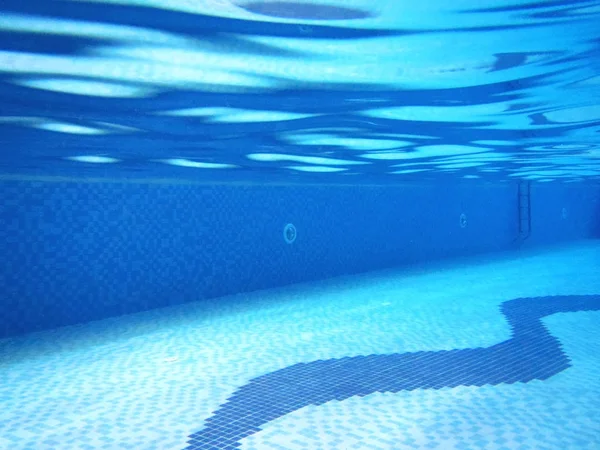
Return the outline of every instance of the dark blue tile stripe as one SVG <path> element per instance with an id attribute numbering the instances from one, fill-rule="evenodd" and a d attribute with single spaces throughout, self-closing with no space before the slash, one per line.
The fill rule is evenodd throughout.
<path id="1" fill-rule="evenodd" d="M 502 304 L 501 309 L 512 329 L 512 338 L 491 347 L 432 352 L 360 356 L 301 363 L 255 378 L 235 392 L 205 423 L 204 429 L 190 436 L 189 445 L 185 450 L 229 449 L 239 448 L 241 439 L 259 431 L 265 423 L 309 405 L 318 405 L 334 400 L 342 400 L 355 396 L 364 396 L 378 392 L 395 392 L 418 389 L 439 389 L 445 387 L 494 385 L 546 379 L 570 367 L 570 360 L 561 348 L 560 342 L 550 334 L 541 321 L 542 317 L 561 312 L 600 310 L 600 295 L 584 296 L 561 296 L 515 299 Z"/>

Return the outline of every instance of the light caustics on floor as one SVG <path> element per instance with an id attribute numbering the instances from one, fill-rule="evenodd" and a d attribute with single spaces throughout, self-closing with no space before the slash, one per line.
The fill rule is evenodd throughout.
<path id="1" fill-rule="evenodd" d="M 596 426 L 600 404 L 598 369 L 600 311 L 595 311 L 600 285 L 597 272 L 600 262 L 600 243 L 592 241 L 556 248 L 425 265 L 407 270 L 391 270 L 165 309 L 1 341 L 0 349 L 6 358 L 0 369 L 0 397 L 4 405 L 0 413 L 0 449 L 184 449 L 191 436 L 201 436 L 219 416 L 220 405 L 234 402 L 251 379 L 264 379 L 302 363 L 308 368 L 316 361 L 356 361 L 360 355 L 372 360 L 371 371 L 379 381 L 391 370 L 379 364 L 382 354 L 458 355 L 514 345 L 502 356 L 507 364 L 483 369 L 463 365 L 453 380 L 476 375 L 500 379 L 497 383 L 426 385 L 406 390 L 345 395 L 315 404 L 308 403 L 264 422 L 246 437 L 231 439 L 231 448 L 253 449 L 430 448 L 592 448 L 600 445 L 600 435 Z M 551 375 L 526 379 L 501 379 L 511 362 L 511 352 L 520 352 L 538 363 L 543 360 Z M 532 309 L 513 299 L 538 297 L 536 317 L 528 316 Z M 343 390 L 361 389 L 361 375 L 344 381 Z M 304 393 L 292 379 L 285 381 L 301 403 Z M 190 448 L 219 448 L 196 440 Z M 433 376 L 422 364 L 422 379 Z"/>

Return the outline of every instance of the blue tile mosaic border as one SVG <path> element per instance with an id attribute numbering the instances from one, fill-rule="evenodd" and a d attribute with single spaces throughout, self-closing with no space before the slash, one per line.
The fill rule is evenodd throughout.
<path id="1" fill-rule="evenodd" d="M 562 312 L 589 311 L 600 310 L 600 295 L 572 295 L 514 299 L 503 303 L 500 309 L 512 328 L 512 338 L 486 348 L 478 348 L 350 357 L 296 364 L 256 378 L 240 388 L 206 421 L 204 429 L 191 435 L 186 450 L 231 449 L 240 448 L 242 439 L 260 431 L 264 424 L 309 405 L 320 405 L 330 401 L 377 393 L 407 391 L 418 389 L 438 389 L 446 387 L 495 385 L 548 379 L 570 367 L 570 359 L 562 350 L 560 341 L 551 335 L 541 321 L 543 317 Z"/>

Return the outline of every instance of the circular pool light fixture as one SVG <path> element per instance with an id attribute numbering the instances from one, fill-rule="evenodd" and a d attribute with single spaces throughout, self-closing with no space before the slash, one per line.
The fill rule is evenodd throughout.
<path id="1" fill-rule="evenodd" d="M 468 221 L 467 223 L 467 218 L 466 214 L 462 213 L 461 214 L 459 218 L 459 223 L 461 228 L 466 228 Z"/>
<path id="2" fill-rule="evenodd" d="M 316 20 L 345 20 L 362 19 L 372 17 L 372 13 L 356 8 L 345 7 L 328 4 L 322 4 L 303 1 L 251 1 L 238 4 L 238 6 L 249 12 L 271 17 L 285 19 Z"/>
<path id="3" fill-rule="evenodd" d="M 297 236 L 297 232 L 296 228 L 293 224 L 289 223 L 285 225 L 283 232 L 283 236 L 286 243 L 291 244 L 295 241 Z"/>

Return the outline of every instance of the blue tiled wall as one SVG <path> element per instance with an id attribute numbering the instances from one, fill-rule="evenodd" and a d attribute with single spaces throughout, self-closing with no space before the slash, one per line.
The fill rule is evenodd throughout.
<path id="1" fill-rule="evenodd" d="M 546 183 L 542 184 L 532 184 L 531 196 L 532 200 L 532 227 L 533 231 L 530 243 L 548 243 L 565 240 L 569 240 L 592 236 L 600 237 L 600 186 L 592 184 L 580 184 L 570 185 Z"/>
<path id="2" fill-rule="evenodd" d="M 394 187 L 205 185 L 145 183 L 98 183 L 6 181 L 0 183 L 0 307 L 0 337 L 229 294 L 404 264 L 427 259 L 506 249 L 516 245 L 517 229 L 516 186 L 512 184 L 408 185 Z M 533 241 L 543 243 L 565 238 L 589 237 L 597 223 L 597 193 L 582 185 L 534 188 L 535 208 Z M 292 222 L 297 230 L 297 240 L 291 245 L 283 239 L 283 227 Z M 466 214 L 467 227 L 460 227 L 460 213 Z M 562 220 L 562 207 L 567 208 L 567 218 Z"/>

